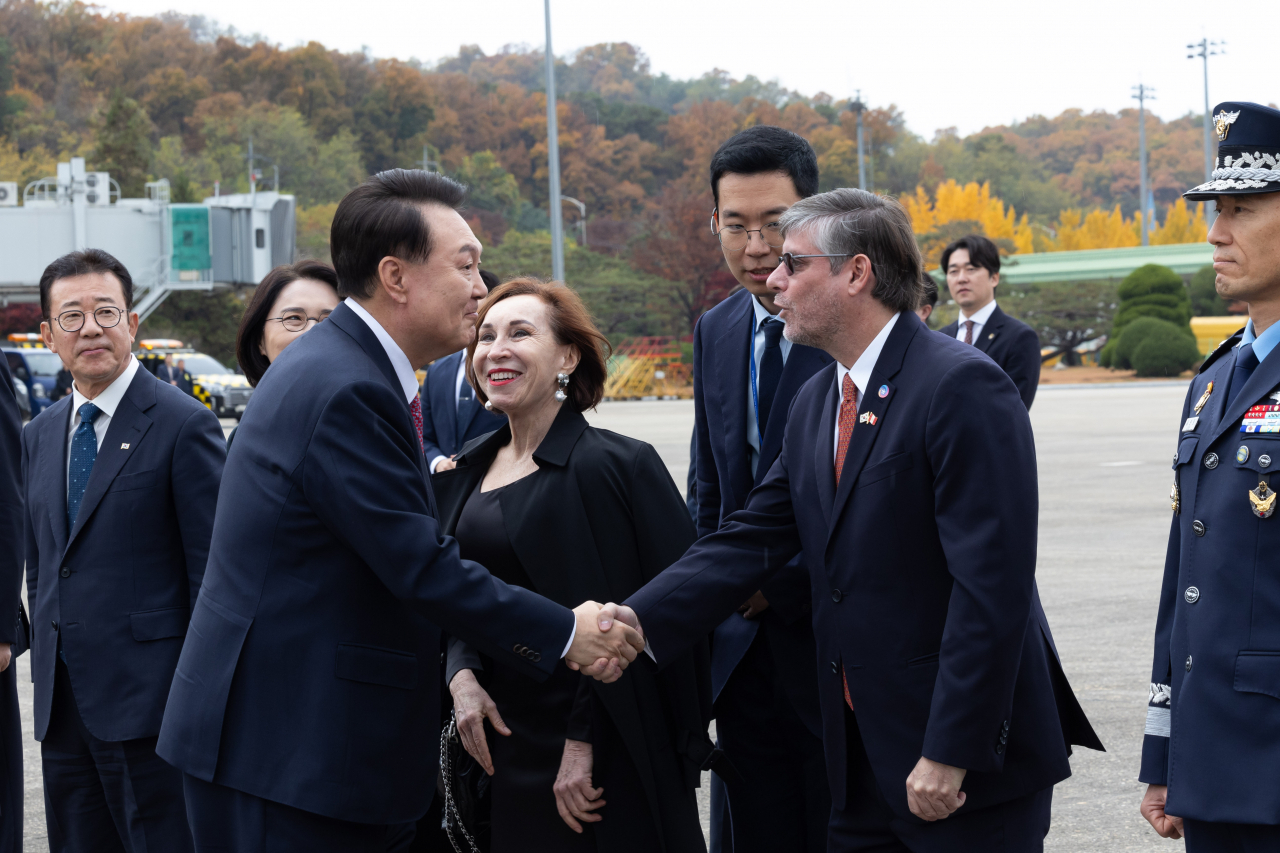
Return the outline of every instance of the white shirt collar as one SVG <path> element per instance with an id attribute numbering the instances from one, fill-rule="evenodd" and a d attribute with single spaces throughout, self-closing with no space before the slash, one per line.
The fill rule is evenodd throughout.
<path id="1" fill-rule="evenodd" d="M 770 314 L 757 297 L 753 294 L 751 298 L 754 316 L 754 324 L 753 329 L 758 332 L 763 322 L 768 319 L 774 319 L 785 324 L 785 319 L 779 315 Z"/>
<path id="2" fill-rule="evenodd" d="M 109 418 L 113 417 L 118 406 L 141 365 L 134 356 L 129 354 L 129 362 L 123 372 L 105 389 L 95 398 L 90 400 L 81 393 L 73 381 L 72 417 L 75 417 L 84 403 L 91 402 L 104 414 Z"/>
<path id="3" fill-rule="evenodd" d="M 971 316 L 966 316 L 962 310 L 959 315 L 959 323 L 962 324 L 970 319 L 977 325 L 985 325 L 997 307 L 997 301 L 994 299 Z"/>
<path id="4" fill-rule="evenodd" d="M 416 374 L 408 358 L 381 324 L 361 305 L 349 296 L 343 302 L 366 323 L 384 348 L 396 375 L 402 386 L 402 390 L 409 404 L 419 394 Z"/>
<path id="5" fill-rule="evenodd" d="M 846 367 L 837 362 L 836 380 L 838 393 L 842 387 L 844 376 L 850 375 L 858 391 L 859 399 L 867 390 L 867 386 L 871 380 L 871 375 L 885 343 L 901 314 L 899 313 L 890 318 L 874 339 L 866 348 L 852 367 Z"/>

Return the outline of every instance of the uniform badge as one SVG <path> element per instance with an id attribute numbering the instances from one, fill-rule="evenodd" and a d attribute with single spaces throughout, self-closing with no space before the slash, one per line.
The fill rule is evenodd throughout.
<path id="1" fill-rule="evenodd" d="M 1222 110 L 1214 118 L 1214 124 L 1218 140 L 1223 142 L 1227 138 L 1230 126 L 1238 119 L 1241 111 L 1229 112 Z"/>
<path id="2" fill-rule="evenodd" d="M 1268 518 L 1274 513 L 1275 509 L 1277 493 L 1269 488 L 1267 482 L 1263 479 L 1257 487 L 1249 492 L 1249 497 L 1253 513 L 1258 517 L 1263 519 Z"/>
<path id="3" fill-rule="evenodd" d="M 1237 450 L 1236 459 L 1239 464 L 1243 464 L 1247 462 L 1250 454 L 1248 446 L 1243 445 Z"/>
<path id="4" fill-rule="evenodd" d="M 1178 514 L 1180 509 L 1180 494 L 1176 476 L 1170 493 L 1171 509 L 1174 514 Z"/>
<path id="5" fill-rule="evenodd" d="M 1203 394 L 1194 407 L 1194 414 L 1198 415 L 1209 399 L 1212 392 L 1214 383 L 1210 380 Z"/>

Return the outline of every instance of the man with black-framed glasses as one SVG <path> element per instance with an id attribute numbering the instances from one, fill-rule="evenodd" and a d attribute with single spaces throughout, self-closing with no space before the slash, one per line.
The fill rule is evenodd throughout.
<path id="1" fill-rule="evenodd" d="M 788 342 L 767 280 L 778 264 L 783 239 L 777 222 L 790 206 L 818 191 L 817 157 L 808 142 L 788 130 L 758 125 L 733 136 L 716 151 L 709 171 L 715 204 L 710 225 L 740 289 L 699 319 L 694 334 L 696 517 L 699 535 L 715 532 L 724 518 L 743 507 L 752 488 L 764 477 L 780 451 L 788 408 L 796 390 L 831 360 L 822 351 Z M 816 655 L 810 619 L 810 587 L 807 573 L 798 559 L 768 582 L 717 628 L 713 636 L 712 687 L 719 745 L 736 772 L 728 773 L 728 808 L 719 774 L 712 781 L 712 853 L 805 853 L 825 850 L 830 798 L 824 767 L 816 675 L 811 667 L 794 664 Z"/>
<path id="2" fill-rule="evenodd" d="M 192 851 L 180 772 L 156 756 L 155 745 L 172 678 L 205 568 L 225 451 L 221 426 L 212 413 L 180 388 L 153 377 L 130 352 L 139 321 L 132 309 L 132 280 L 126 268 L 107 252 L 91 249 L 62 256 L 47 267 L 41 279 L 42 337 L 73 377 L 72 392 L 43 411 L 23 433 L 26 563 L 32 630 L 35 735 L 41 751 L 50 850 Z"/>

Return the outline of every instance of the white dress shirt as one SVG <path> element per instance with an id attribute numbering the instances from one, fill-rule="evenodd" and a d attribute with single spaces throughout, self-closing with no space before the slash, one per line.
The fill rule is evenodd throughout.
<path id="1" fill-rule="evenodd" d="M 753 319 L 755 331 L 753 353 L 755 369 L 756 387 L 752 387 L 750 369 L 748 373 L 747 404 L 747 441 L 749 449 L 749 462 L 752 476 L 755 476 L 760 454 L 761 439 L 756 414 L 756 397 L 752 394 L 758 394 L 759 377 L 766 341 L 764 327 L 766 321 L 772 319 L 785 325 L 785 320 L 780 316 L 769 314 L 758 298 L 753 295 L 751 299 L 753 310 Z M 784 335 L 779 342 L 784 366 L 793 345 Z"/>
<path id="2" fill-rule="evenodd" d="M 886 340 L 901 315 L 894 314 L 851 367 L 846 367 L 837 361 L 836 382 L 837 395 L 841 402 L 837 407 L 836 416 L 833 463 L 839 451 L 840 416 L 843 403 L 843 380 L 846 375 L 850 375 L 856 389 L 856 397 L 855 406 L 859 408 L 874 369 Z"/>
<path id="3" fill-rule="evenodd" d="M 80 408 L 85 402 L 91 402 L 100 410 L 93 424 L 97 442 L 97 447 L 100 451 L 112 418 L 129 386 L 140 367 L 140 363 L 130 354 L 128 363 L 123 372 L 105 389 L 96 397 L 91 400 L 83 395 L 73 381 L 72 390 L 72 405 L 67 445 L 66 468 L 69 481 L 69 471 L 72 437 L 81 423 Z"/>
<path id="4" fill-rule="evenodd" d="M 367 324 L 382 345 L 404 390 L 406 402 L 411 404 L 413 399 L 418 396 L 418 387 L 415 372 L 409 359 L 377 320 L 359 303 L 348 297 L 344 302 Z M 576 615 L 571 632 L 560 658 L 565 657 L 570 649 L 576 633 Z"/>
<path id="5" fill-rule="evenodd" d="M 961 310 L 959 317 L 956 339 L 962 342 L 965 340 L 965 322 L 970 320 L 974 322 L 972 339 L 974 346 L 980 338 L 982 330 L 997 307 L 996 301 L 994 299 L 971 316 L 966 316 Z"/>
<path id="6" fill-rule="evenodd" d="M 463 357 L 459 359 L 459 364 L 455 380 L 455 391 L 454 398 L 455 416 L 460 400 L 461 388 L 465 380 L 466 374 L 467 359 L 464 351 Z M 432 474 L 436 473 L 437 466 L 442 461 L 450 457 L 440 454 L 429 461 L 429 469 Z M 461 441 L 462 436 L 457 436 L 458 440 Z"/>

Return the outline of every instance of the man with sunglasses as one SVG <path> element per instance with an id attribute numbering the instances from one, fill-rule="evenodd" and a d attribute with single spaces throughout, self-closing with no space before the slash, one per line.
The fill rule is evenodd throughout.
<path id="1" fill-rule="evenodd" d="M 105 251 L 91 249 L 62 256 L 47 267 L 41 279 L 42 338 L 73 376 L 72 392 L 42 412 L 23 433 L 27 586 L 33 634 L 34 728 L 41 752 L 50 851 L 192 851 L 180 772 L 157 756 L 155 747 L 174 671 L 205 569 L 225 452 L 221 426 L 209 410 L 180 389 L 142 370 L 130 350 L 140 320 L 132 310 L 132 280 L 125 266 Z"/>
<path id="2" fill-rule="evenodd" d="M 696 520 L 700 536 L 714 532 L 725 518 L 745 505 L 747 496 L 768 471 L 780 451 L 789 403 L 801 385 L 832 360 L 822 352 L 784 339 L 785 325 L 766 282 L 777 266 L 782 239 L 777 220 L 792 205 L 818 189 L 817 155 L 802 137 L 781 128 L 756 125 L 723 143 L 710 162 L 711 187 L 716 204 L 711 221 L 729 269 L 743 287 L 698 320 L 694 335 Z M 802 853 L 825 850 L 830 798 L 824 768 L 814 668 L 795 664 L 815 658 L 808 573 L 798 559 L 762 586 L 716 629 L 713 638 L 712 681 L 719 745 L 736 771 L 729 781 L 727 822 L 723 787 L 718 777 L 712 781 L 712 853 Z"/>

